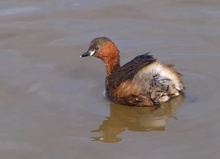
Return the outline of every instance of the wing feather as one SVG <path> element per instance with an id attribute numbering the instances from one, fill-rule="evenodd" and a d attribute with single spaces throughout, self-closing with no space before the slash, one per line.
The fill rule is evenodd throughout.
<path id="1" fill-rule="evenodd" d="M 156 61 L 156 59 L 151 55 L 149 55 L 150 52 L 147 53 L 142 55 L 140 55 L 136 57 L 132 60 L 121 67 L 114 73 L 109 81 L 109 86 L 112 88 L 116 88 L 123 82 L 127 80 L 132 80 L 139 70 L 140 70 L 144 67 Z"/>

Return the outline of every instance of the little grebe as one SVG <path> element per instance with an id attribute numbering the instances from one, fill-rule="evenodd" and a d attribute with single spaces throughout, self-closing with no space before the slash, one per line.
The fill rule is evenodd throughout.
<path id="1" fill-rule="evenodd" d="M 104 61 L 106 70 L 106 81 L 105 79 L 106 93 L 107 97 L 114 102 L 120 104 L 134 106 L 151 106 L 166 102 L 171 98 L 179 95 L 183 89 L 183 85 L 180 79 L 181 74 L 177 72 L 173 69 L 173 65 L 165 65 L 158 62 L 153 56 L 148 53 L 138 56 L 126 64 L 120 67 L 120 60 L 119 51 L 116 46 L 109 38 L 105 37 L 99 37 L 92 40 L 89 46 L 88 51 L 82 54 L 81 57 L 92 56 L 99 58 Z"/>

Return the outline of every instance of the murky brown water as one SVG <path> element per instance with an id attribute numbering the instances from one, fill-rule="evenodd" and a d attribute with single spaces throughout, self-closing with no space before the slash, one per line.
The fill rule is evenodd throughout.
<path id="1" fill-rule="evenodd" d="M 99 159 L 121 158 L 134 159 L 155 159 L 159 158 L 168 159 L 183 159 L 187 158 L 200 159 L 218 159 L 220 155 L 219 149 L 220 145 L 220 107 L 219 103 L 220 89 L 220 0 L 177 0 L 138 0 L 134 1 L 120 0 L 110 1 L 48 0 L 35 0 L 30 1 L 24 0 L 1 0 L 0 5 L 0 137 L 0 158 L 11 159 L 82 159 L 90 158 Z M 151 51 L 154 56 L 164 63 L 172 63 L 176 65 L 177 70 L 183 74 L 186 88 L 185 97 L 179 97 L 157 109 L 125 107 L 109 103 L 103 96 L 105 73 L 103 63 L 95 58 L 79 58 L 80 54 L 86 50 L 91 39 L 98 36 L 106 36 L 112 39 L 118 46 L 121 52 L 122 64 L 139 54 Z"/>

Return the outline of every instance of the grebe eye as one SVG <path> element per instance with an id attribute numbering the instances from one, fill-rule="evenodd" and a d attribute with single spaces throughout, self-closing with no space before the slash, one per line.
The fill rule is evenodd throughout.
<path id="1" fill-rule="evenodd" d="M 99 48 L 100 47 L 95 47 L 96 52 Z"/>

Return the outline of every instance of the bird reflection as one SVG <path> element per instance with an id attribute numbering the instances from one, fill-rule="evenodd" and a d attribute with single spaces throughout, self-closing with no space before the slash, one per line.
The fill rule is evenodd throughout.
<path id="1" fill-rule="evenodd" d="M 126 130 L 134 131 L 138 132 L 157 131 L 164 131 L 167 123 L 168 118 L 172 118 L 176 119 L 175 115 L 175 111 L 182 102 L 184 98 L 183 94 L 180 96 L 175 98 L 168 102 L 163 104 L 159 107 L 134 107 L 124 106 L 116 104 L 110 104 L 110 116 L 106 117 L 106 118 L 97 130 L 93 130 L 90 132 L 98 132 L 102 134 L 101 136 L 97 137 L 92 137 L 93 141 L 98 141 L 105 142 L 109 143 L 120 142 L 122 139 L 117 136 Z"/>

